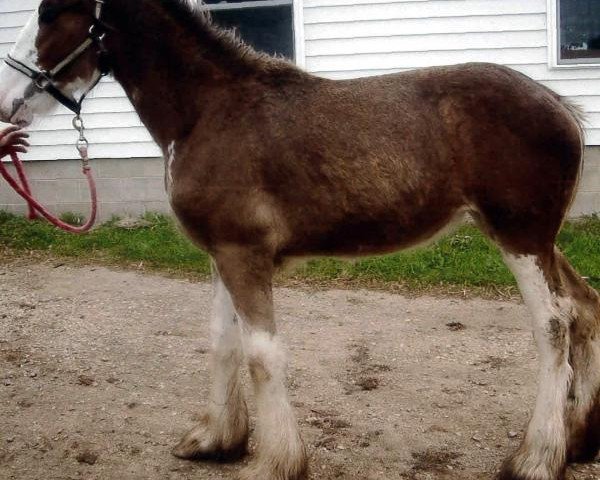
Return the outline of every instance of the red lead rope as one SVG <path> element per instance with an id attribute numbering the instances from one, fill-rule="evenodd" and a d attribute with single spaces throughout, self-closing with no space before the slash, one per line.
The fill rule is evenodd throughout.
<path id="1" fill-rule="evenodd" d="M 5 165 L 0 160 L 0 173 L 13 189 L 27 202 L 29 210 L 29 218 L 32 219 L 38 218 L 37 212 L 52 224 L 59 228 L 68 232 L 78 234 L 88 232 L 95 223 L 97 214 L 97 194 L 95 182 L 90 167 L 84 161 L 83 173 L 86 177 L 88 182 L 91 200 L 91 212 L 88 221 L 83 225 L 79 227 L 73 226 L 62 221 L 52 214 L 33 197 L 23 166 L 22 162 L 15 153 L 11 153 L 11 158 L 16 170 L 20 183 L 8 171 Z M 86 159 L 87 161 L 87 152 L 85 152 Z"/>

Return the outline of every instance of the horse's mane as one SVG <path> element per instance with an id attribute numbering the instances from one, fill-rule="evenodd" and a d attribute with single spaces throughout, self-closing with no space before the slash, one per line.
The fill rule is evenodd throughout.
<path id="1" fill-rule="evenodd" d="M 198 38 L 199 43 L 222 58 L 229 58 L 244 65 L 261 68 L 265 70 L 278 70 L 284 68 L 296 68 L 291 63 L 264 53 L 258 52 L 251 46 L 243 42 L 233 30 L 224 29 L 215 25 L 209 11 L 198 7 L 202 5 L 201 1 L 197 3 L 192 0 L 158 0 L 168 14 L 174 18 L 177 22 Z"/>

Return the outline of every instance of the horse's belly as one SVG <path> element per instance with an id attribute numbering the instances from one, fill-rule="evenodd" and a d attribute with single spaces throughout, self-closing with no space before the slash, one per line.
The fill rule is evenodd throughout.
<path id="1" fill-rule="evenodd" d="M 460 209 L 456 208 L 441 212 L 424 213 L 406 218 L 396 217 L 381 219 L 351 219 L 331 225 L 320 231 L 312 231 L 308 229 L 295 245 L 291 245 L 287 254 L 294 255 L 331 255 L 356 256 L 387 253 L 421 244 L 429 240 L 458 218 L 463 218 Z"/>

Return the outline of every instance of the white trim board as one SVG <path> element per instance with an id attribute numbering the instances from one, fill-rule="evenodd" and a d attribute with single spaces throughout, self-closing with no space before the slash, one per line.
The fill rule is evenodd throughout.
<path id="1" fill-rule="evenodd" d="M 298 66 L 302 68 L 306 68 L 306 43 L 305 34 L 304 11 L 304 0 L 293 0 L 293 24 L 295 48 L 295 61 Z"/>

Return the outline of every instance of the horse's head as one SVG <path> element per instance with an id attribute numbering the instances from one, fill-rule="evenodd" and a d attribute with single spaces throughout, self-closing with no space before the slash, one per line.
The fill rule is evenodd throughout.
<path id="1" fill-rule="evenodd" d="M 5 64 L 0 67 L 0 120 L 25 126 L 31 123 L 35 115 L 48 112 L 57 104 L 57 100 L 71 108 L 78 103 L 74 99 L 76 95 L 89 89 L 99 77 L 98 66 L 98 54 L 102 47 L 99 32 L 101 23 L 99 17 L 102 11 L 102 2 L 94 0 L 42 0 L 38 10 L 33 15 L 21 33 Z"/>

